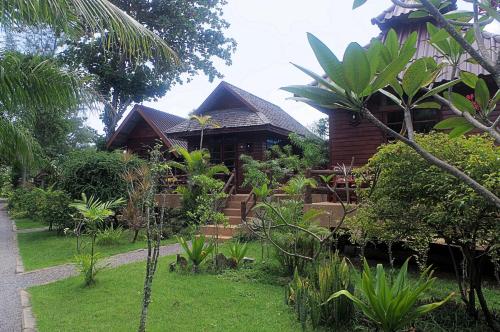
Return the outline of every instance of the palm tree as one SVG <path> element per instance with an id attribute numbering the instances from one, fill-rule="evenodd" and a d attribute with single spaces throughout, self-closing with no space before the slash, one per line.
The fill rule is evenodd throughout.
<path id="1" fill-rule="evenodd" d="M 180 170 L 189 176 L 204 175 L 211 177 L 215 176 L 218 173 L 224 173 L 228 175 L 229 171 L 226 166 L 222 164 L 214 165 L 210 165 L 210 155 L 208 151 L 202 149 L 190 152 L 186 149 L 178 146 L 173 149 L 177 152 L 183 157 L 184 161 L 183 163 L 178 162 L 174 161 L 170 161 L 169 164 L 171 167 L 176 168 Z"/>
<path id="2" fill-rule="evenodd" d="M 201 128 L 200 147 L 201 150 L 203 145 L 204 130 L 209 126 L 213 128 L 220 128 L 220 124 L 218 122 L 214 121 L 210 115 L 204 115 L 206 116 L 200 115 L 191 115 L 189 119 L 194 120 L 198 122 Z"/>
<path id="3" fill-rule="evenodd" d="M 33 152 L 37 145 L 18 114 L 33 113 L 40 109 L 69 109 L 78 107 L 85 103 L 92 103 L 95 99 L 94 94 L 88 92 L 80 78 L 63 68 L 53 59 L 25 55 L 15 52 L 0 52 L 0 154 L 4 162 L 22 165 L 23 170 L 34 162 Z M 3 0 L 0 4 L 0 25 L 17 27 L 34 26 L 43 26 L 62 33 L 69 38 L 77 39 L 86 34 L 91 36 L 98 35 L 105 38 L 104 48 L 119 47 L 129 57 L 146 57 L 157 56 L 166 61 L 178 62 L 175 52 L 159 37 L 107 0 Z"/>

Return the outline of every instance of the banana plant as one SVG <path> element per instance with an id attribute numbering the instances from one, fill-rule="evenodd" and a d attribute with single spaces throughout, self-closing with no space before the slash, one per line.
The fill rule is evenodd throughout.
<path id="1" fill-rule="evenodd" d="M 408 274 L 408 263 L 409 259 L 407 259 L 401 268 L 396 278 L 392 284 L 388 281 L 382 264 L 377 264 L 375 277 L 373 274 L 366 260 L 364 260 L 364 267 L 361 280 L 360 291 L 362 294 L 362 298 L 357 297 L 347 290 L 341 290 L 331 295 L 327 302 L 344 295 L 351 300 L 364 314 L 370 320 L 379 328 L 387 332 L 393 332 L 399 330 L 408 325 L 417 318 L 445 304 L 455 293 L 449 294 L 446 298 L 441 301 L 423 305 L 417 306 L 417 302 L 423 293 L 430 288 L 431 288 L 436 278 L 432 277 L 431 266 L 422 272 L 418 281 L 413 283 L 409 281 Z"/>

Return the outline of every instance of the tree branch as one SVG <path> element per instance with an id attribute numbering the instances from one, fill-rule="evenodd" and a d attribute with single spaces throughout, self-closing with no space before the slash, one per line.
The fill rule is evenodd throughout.
<path id="1" fill-rule="evenodd" d="M 484 58 L 472 45 L 468 43 L 460 33 L 453 27 L 439 10 L 428 0 L 420 0 L 420 1 L 434 19 L 449 33 L 451 37 L 455 39 L 469 54 L 475 60 L 484 68 L 494 76 L 498 86 L 500 86 L 500 76 L 497 69 L 490 59 Z"/>
<path id="2" fill-rule="evenodd" d="M 494 194 L 486 188 L 463 172 L 451 165 L 439 159 L 424 149 L 415 142 L 410 140 L 402 135 L 389 128 L 377 118 L 367 109 L 363 108 L 361 112 L 368 120 L 385 133 L 403 142 L 409 146 L 423 158 L 433 165 L 437 166 L 437 167 L 459 179 L 465 183 L 480 195 L 496 206 L 498 208 L 500 208 L 500 199 Z"/>

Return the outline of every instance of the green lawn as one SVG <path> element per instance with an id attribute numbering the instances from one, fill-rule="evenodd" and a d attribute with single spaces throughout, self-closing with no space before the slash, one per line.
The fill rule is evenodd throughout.
<path id="1" fill-rule="evenodd" d="M 26 271 L 72 262 L 76 252 L 76 239 L 72 236 L 62 236 L 50 231 L 43 231 L 31 233 L 18 233 L 18 244 L 23 263 Z M 142 238 L 133 243 L 129 242 L 132 237 L 130 232 L 125 231 L 119 244 L 107 246 L 97 246 L 97 251 L 104 256 L 108 256 L 147 247 L 146 243 Z M 163 243 L 171 243 L 175 240 L 167 240 Z"/>
<path id="2" fill-rule="evenodd" d="M 153 289 L 153 301 L 150 306 L 148 325 L 148 331 L 300 331 L 300 327 L 296 322 L 294 314 L 283 302 L 283 287 L 255 282 L 229 280 L 216 275 L 206 274 L 197 275 L 168 272 L 168 264 L 174 257 L 161 258 Z M 36 317 L 39 331 L 133 331 L 137 329 L 140 312 L 144 272 L 144 263 L 137 263 L 103 271 L 99 274 L 97 284 L 91 288 L 83 288 L 81 276 L 54 283 L 29 289 L 32 296 L 33 309 Z"/>
<path id="3" fill-rule="evenodd" d="M 15 219 L 16 228 L 19 229 L 26 229 L 39 228 L 47 226 L 47 225 L 39 221 L 34 220 L 30 218 L 22 218 L 20 219 Z"/>

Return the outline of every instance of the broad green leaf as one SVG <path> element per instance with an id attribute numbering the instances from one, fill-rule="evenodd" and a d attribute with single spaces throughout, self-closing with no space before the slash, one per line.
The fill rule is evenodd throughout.
<path id="1" fill-rule="evenodd" d="M 422 102 L 424 103 L 420 103 L 413 107 L 413 108 L 418 109 L 441 109 L 441 104 L 440 104 L 436 102 Z"/>
<path id="2" fill-rule="evenodd" d="M 455 138 L 463 135 L 471 131 L 475 128 L 472 124 L 468 123 L 468 124 L 456 127 L 450 131 L 449 135 L 451 138 Z"/>
<path id="3" fill-rule="evenodd" d="M 478 5 L 479 3 L 480 8 L 486 11 L 488 15 L 489 16 L 493 18 L 497 21 L 500 22 L 500 14 L 496 9 L 492 8 L 490 3 L 486 2 L 483 2 L 479 1 Z"/>
<path id="4" fill-rule="evenodd" d="M 465 84 L 474 89 L 476 87 L 477 79 L 478 81 L 478 76 L 472 73 L 465 71 L 461 71 L 459 75 L 461 79 Z"/>
<path id="5" fill-rule="evenodd" d="M 399 43 L 397 34 L 394 29 L 391 29 L 387 34 L 385 42 L 385 45 L 391 56 L 391 60 L 393 60 L 397 57 L 399 50 Z"/>
<path id="6" fill-rule="evenodd" d="M 402 101 L 397 97 L 393 94 L 383 89 L 380 89 L 379 92 L 383 94 L 389 98 L 400 107 L 403 108 Z"/>
<path id="7" fill-rule="evenodd" d="M 371 69 L 364 48 L 356 43 L 350 43 L 344 54 L 343 63 L 343 69 L 344 77 L 351 90 L 357 94 L 359 94 L 364 91 L 370 82 L 371 78 Z"/>
<path id="8" fill-rule="evenodd" d="M 467 112 L 473 114 L 477 113 L 476 112 L 476 111 L 472 103 L 472 102 L 462 95 L 454 92 L 450 93 L 452 94 L 445 93 L 446 96 L 456 108 L 463 112 Z"/>
<path id="9" fill-rule="evenodd" d="M 379 67 L 380 63 L 382 59 L 381 55 L 381 51 L 384 46 L 378 39 L 376 39 L 370 43 L 370 47 L 368 49 L 366 53 L 370 66 L 371 70 L 371 77 L 374 77 Z"/>
<path id="10" fill-rule="evenodd" d="M 426 64 L 424 59 L 418 59 L 410 65 L 403 76 L 402 85 L 404 91 L 408 96 L 410 103 L 415 94 L 420 90 L 422 84 L 427 77 Z"/>
<path id="11" fill-rule="evenodd" d="M 444 130 L 445 129 L 451 129 L 457 127 L 463 126 L 467 124 L 468 124 L 468 122 L 465 118 L 461 117 L 450 117 L 441 121 L 434 126 L 434 129 Z"/>
<path id="12" fill-rule="evenodd" d="M 446 14 L 444 15 L 446 19 L 467 23 L 465 22 L 469 22 L 473 17 L 473 12 L 469 11 L 458 10 Z"/>
<path id="13" fill-rule="evenodd" d="M 393 61 L 380 73 L 372 84 L 372 92 L 378 91 L 380 89 L 385 87 L 398 77 L 398 75 L 404 68 L 408 63 L 415 53 L 416 49 L 414 46 L 410 47 L 403 47 L 398 57 Z"/>
<path id="14" fill-rule="evenodd" d="M 292 63 L 294 66 L 302 71 L 318 82 L 318 84 L 322 85 L 331 90 L 339 94 L 344 94 L 345 92 L 344 90 L 334 83 L 328 81 L 321 76 L 299 65 L 297 65 Z"/>
<path id="15" fill-rule="evenodd" d="M 457 80 L 454 80 L 438 86 L 430 90 L 422 96 L 415 101 L 417 103 L 420 101 L 435 95 L 441 92 L 450 88 L 460 82 L 462 81 L 459 79 L 455 79 Z"/>
<path id="16" fill-rule="evenodd" d="M 418 10 L 411 12 L 408 16 L 408 18 L 413 19 L 427 17 L 429 16 L 429 13 L 423 10 Z"/>
<path id="17" fill-rule="evenodd" d="M 366 3 L 367 0 L 354 0 L 352 9 L 355 9 L 361 6 Z"/>
<path id="18" fill-rule="evenodd" d="M 347 85 L 343 76 L 342 64 L 334 54 L 327 46 L 311 33 L 307 34 L 311 48 L 312 48 L 319 63 L 329 78 L 346 91 Z"/>
<path id="19" fill-rule="evenodd" d="M 488 87 L 486 83 L 483 79 L 479 78 L 477 81 L 475 88 L 475 99 L 481 108 L 481 110 L 487 110 L 489 101 L 490 99 L 490 95 Z"/>
<path id="20" fill-rule="evenodd" d="M 343 100 L 338 95 L 332 92 L 325 89 L 319 87 L 295 85 L 296 86 L 289 86 L 280 88 L 283 90 L 308 99 L 319 105 L 329 105 L 334 104 Z"/>

